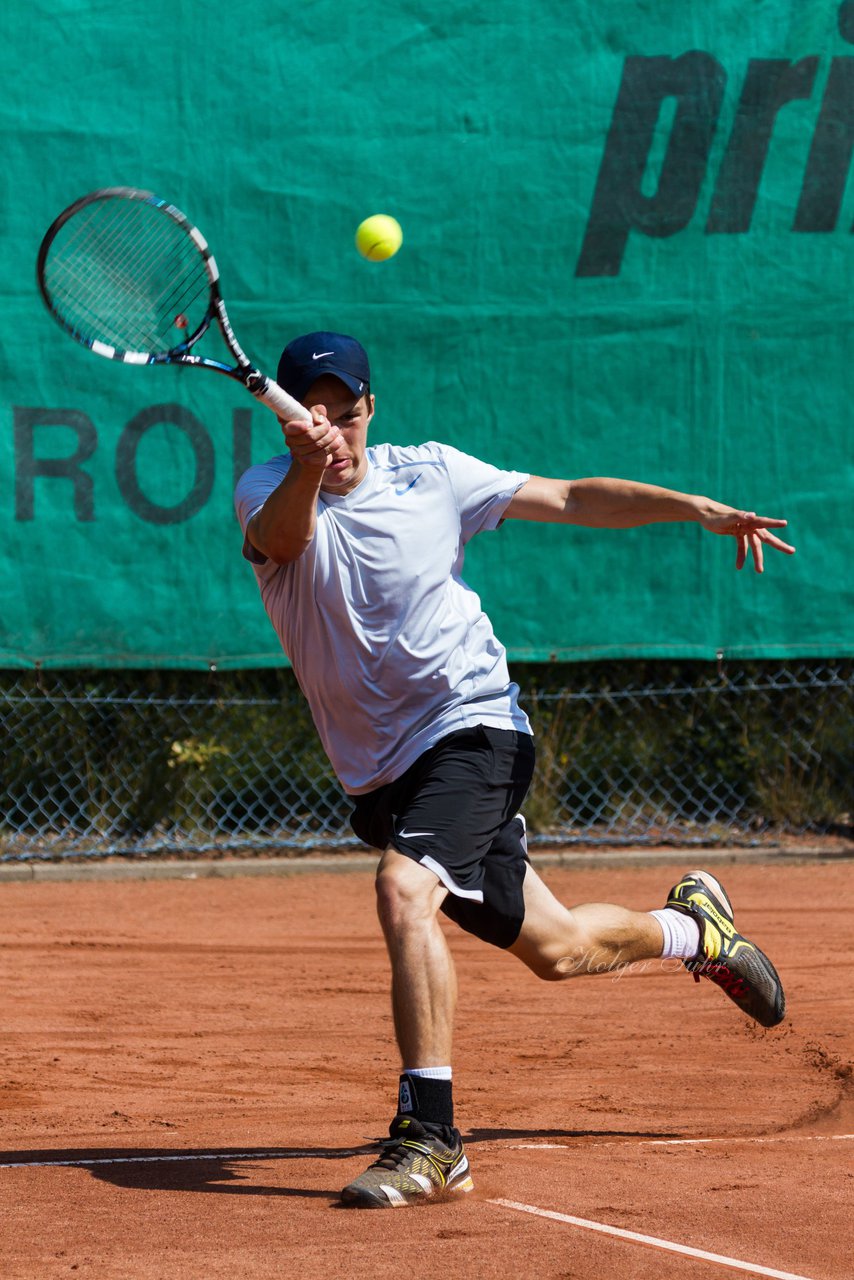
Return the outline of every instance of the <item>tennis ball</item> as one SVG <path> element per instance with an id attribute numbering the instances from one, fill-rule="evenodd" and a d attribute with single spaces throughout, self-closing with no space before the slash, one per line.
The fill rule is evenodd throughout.
<path id="1" fill-rule="evenodd" d="M 367 218 L 357 228 L 355 239 L 356 246 L 360 254 L 370 261 L 382 261 L 392 257 L 400 249 L 403 239 L 402 230 L 396 219 L 387 215 L 378 214 Z"/>

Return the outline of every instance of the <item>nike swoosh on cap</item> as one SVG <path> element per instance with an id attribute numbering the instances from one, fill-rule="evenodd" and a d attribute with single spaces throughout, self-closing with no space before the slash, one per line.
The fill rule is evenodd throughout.
<path id="1" fill-rule="evenodd" d="M 319 353 L 312 353 L 312 359 L 315 360 L 319 359 L 325 356 L 330 356 L 336 353 L 333 351 L 327 351 Z"/>

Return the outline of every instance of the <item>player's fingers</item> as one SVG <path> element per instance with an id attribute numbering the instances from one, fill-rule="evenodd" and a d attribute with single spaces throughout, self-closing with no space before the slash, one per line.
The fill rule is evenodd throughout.
<path id="1" fill-rule="evenodd" d="M 744 513 L 741 518 L 756 528 L 783 528 L 787 526 L 787 520 L 756 515 L 754 512 Z"/>
<path id="2" fill-rule="evenodd" d="M 284 428 L 285 440 L 293 447 L 301 447 L 327 449 L 339 443 L 341 438 L 339 428 L 322 418 L 319 422 L 305 423 L 296 423 L 286 424 Z"/>
<path id="3" fill-rule="evenodd" d="M 286 437 L 308 436 L 312 438 L 316 437 L 318 428 L 328 427 L 330 425 L 326 415 L 325 405 L 318 405 L 311 408 L 311 420 L 307 421 L 300 419 L 289 420 L 279 419 Z"/>
<path id="4" fill-rule="evenodd" d="M 326 407 L 322 405 L 313 406 L 311 410 L 316 431 L 312 431 L 312 437 L 319 447 L 339 453 L 343 444 L 340 429 L 329 420 L 326 415 Z"/>
<path id="5" fill-rule="evenodd" d="M 287 421 L 279 419 L 286 442 L 298 441 L 303 439 L 310 438 L 315 428 L 315 424 L 299 420 Z"/>
<path id="6" fill-rule="evenodd" d="M 746 535 L 738 534 L 736 538 L 737 549 L 735 569 L 740 570 L 743 566 L 745 562 L 747 554 L 747 540 Z"/>
<path id="7" fill-rule="evenodd" d="M 755 512 L 744 511 L 736 513 L 733 531 L 737 537 L 742 537 L 747 535 L 755 526 L 755 522 L 757 518 Z"/>
<path id="8" fill-rule="evenodd" d="M 796 548 L 790 544 L 785 542 L 773 534 L 763 530 L 761 536 L 762 540 L 766 545 L 790 555 L 795 553 Z"/>
<path id="9" fill-rule="evenodd" d="M 762 539 L 755 533 L 750 533 L 748 537 L 753 558 L 754 568 L 757 573 L 763 573 L 764 569 L 764 560 L 762 544 Z"/>
<path id="10" fill-rule="evenodd" d="M 313 442 L 319 447 L 328 450 L 336 446 L 340 443 L 340 432 L 338 428 L 330 424 L 328 427 L 318 429 L 318 433 Z"/>

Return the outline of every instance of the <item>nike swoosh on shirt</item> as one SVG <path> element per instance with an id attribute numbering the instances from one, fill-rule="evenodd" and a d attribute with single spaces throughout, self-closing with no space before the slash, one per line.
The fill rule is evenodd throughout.
<path id="1" fill-rule="evenodd" d="M 402 487 L 396 486 L 395 493 L 400 496 L 405 493 L 415 485 L 420 478 L 421 473 L 419 473 L 407 484 Z"/>
<path id="2" fill-rule="evenodd" d="M 402 829 L 396 834 L 400 837 L 405 838 L 409 838 L 421 836 L 430 836 L 434 834 L 432 831 L 407 831 Z"/>

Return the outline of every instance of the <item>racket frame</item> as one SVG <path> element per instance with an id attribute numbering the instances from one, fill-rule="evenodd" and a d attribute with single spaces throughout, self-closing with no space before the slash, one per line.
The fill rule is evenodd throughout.
<path id="1" fill-rule="evenodd" d="M 60 326 L 74 339 L 100 356 L 134 365 L 178 365 L 205 368 L 236 380 L 281 418 L 311 422 L 309 411 L 251 363 L 241 347 L 232 328 L 221 292 L 219 270 L 206 239 L 194 224 L 174 205 L 152 192 L 136 188 L 118 186 L 100 189 L 77 199 L 57 217 L 45 233 L 38 252 L 36 269 L 38 288 L 47 309 Z M 147 204 L 172 220 L 193 242 L 203 261 L 209 288 L 208 307 L 202 320 L 191 334 L 172 347 L 160 352 L 121 350 L 95 338 L 88 337 L 64 317 L 52 298 L 46 279 L 46 268 L 51 247 L 58 233 L 69 221 L 89 205 L 108 199 L 128 199 Z M 214 321 L 234 361 L 234 365 L 195 353 L 192 349 L 208 330 Z"/>

